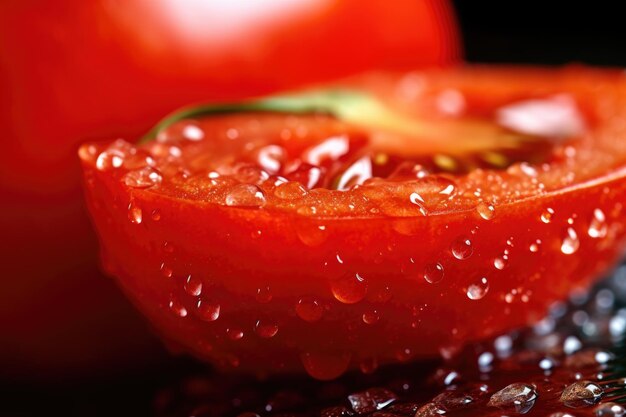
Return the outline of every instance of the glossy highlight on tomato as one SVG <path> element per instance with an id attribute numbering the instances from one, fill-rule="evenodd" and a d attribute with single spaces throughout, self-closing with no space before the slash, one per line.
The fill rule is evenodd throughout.
<path id="1" fill-rule="evenodd" d="M 137 147 L 124 141 L 86 144 L 80 150 L 90 211 L 100 237 L 104 266 L 168 342 L 221 367 L 261 373 L 306 371 L 317 379 L 331 379 L 360 364 L 400 362 L 437 355 L 452 356 L 463 344 L 540 320 L 550 304 L 589 284 L 621 256 L 625 246 L 626 144 L 623 140 L 626 96 L 626 79 L 622 72 L 575 67 L 559 69 L 469 67 L 443 71 L 369 74 L 320 89 L 266 99 L 206 108 L 190 118 L 173 118 L 150 139 Z M 360 96 L 347 104 L 327 101 L 329 90 L 334 99 Z M 303 100 L 311 106 L 306 112 L 294 104 Z"/>

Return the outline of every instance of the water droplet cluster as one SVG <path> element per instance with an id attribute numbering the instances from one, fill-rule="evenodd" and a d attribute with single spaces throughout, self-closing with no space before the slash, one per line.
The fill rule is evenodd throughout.
<path id="1" fill-rule="evenodd" d="M 222 410 L 230 415 L 271 417 L 288 414 L 297 417 L 312 416 L 432 417 L 441 415 L 460 416 L 540 415 L 552 417 L 603 417 L 624 415 L 622 399 L 626 393 L 625 375 L 622 366 L 623 360 L 604 348 L 615 348 L 614 335 L 606 327 L 599 337 L 586 335 L 584 328 L 574 323 L 573 316 L 583 310 L 591 322 L 608 321 L 620 315 L 626 304 L 626 288 L 623 284 L 625 270 L 618 273 L 584 298 L 579 297 L 566 304 L 555 304 L 541 325 L 504 335 L 464 349 L 442 367 L 431 370 L 429 363 L 406 364 L 388 367 L 373 366 L 375 373 L 367 372 L 367 379 L 357 373 L 350 373 L 331 383 L 302 379 L 269 379 L 260 384 L 254 379 L 213 374 L 199 377 L 196 373 L 186 379 L 173 383 L 164 402 L 157 402 L 156 415 L 186 415 L 171 411 L 194 409 L 193 416 L 204 410 Z M 311 372 L 332 372 L 345 366 L 345 358 L 322 370 L 315 367 L 325 362 L 311 354 L 304 354 L 304 362 L 314 368 Z M 597 299 L 607 298 L 607 290 L 613 294 L 615 301 L 609 310 L 603 310 Z M 373 361 L 363 361 L 365 369 L 371 369 Z"/>

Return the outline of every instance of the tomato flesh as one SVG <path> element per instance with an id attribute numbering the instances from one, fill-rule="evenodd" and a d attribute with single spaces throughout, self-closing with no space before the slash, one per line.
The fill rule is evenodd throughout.
<path id="1" fill-rule="evenodd" d="M 156 140 L 136 147 L 122 141 L 83 145 L 81 151 L 89 208 L 100 237 L 105 268 L 168 341 L 218 366 L 262 373 L 305 371 L 318 379 L 331 379 L 364 361 L 389 363 L 453 352 L 463 344 L 539 320 L 552 302 L 588 285 L 623 253 L 626 233 L 623 204 L 626 200 L 626 142 L 620 140 L 625 119 L 626 79 L 621 73 L 578 68 L 556 70 L 476 68 L 405 74 L 376 74 L 345 81 L 342 85 L 367 91 L 398 111 L 448 132 L 475 132 L 473 126 L 489 126 L 489 145 L 501 138 L 505 146 L 478 147 L 468 151 L 430 154 L 424 138 L 394 137 L 395 145 L 405 144 L 406 154 L 381 152 L 374 137 L 379 133 L 326 115 L 235 114 L 180 121 L 160 133 Z M 473 137 L 456 137 L 460 149 Z M 456 106 L 441 99 L 455 96 Z"/>

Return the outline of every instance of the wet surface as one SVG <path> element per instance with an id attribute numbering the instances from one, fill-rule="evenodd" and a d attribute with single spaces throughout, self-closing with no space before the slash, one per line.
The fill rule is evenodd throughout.
<path id="1" fill-rule="evenodd" d="M 568 302 L 556 303 L 547 317 L 532 328 L 513 332 L 482 343 L 468 346 L 459 352 L 453 352 L 448 360 L 381 368 L 371 373 L 369 369 L 362 369 L 362 373 L 352 373 L 332 382 L 320 382 L 305 378 L 291 378 L 259 381 L 237 377 L 195 373 L 159 390 L 155 398 L 154 411 L 157 416 L 343 416 L 370 415 L 378 417 L 455 415 L 464 416 L 505 416 L 521 414 L 541 416 L 617 416 L 625 414 L 621 404 L 626 393 L 624 354 L 621 341 L 626 331 L 626 264 L 588 294 L 574 293 Z"/>
<path id="2" fill-rule="evenodd" d="M 619 416 L 624 414 L 626 363 L 621 341 L 626 331 L 626 266 L 622 266 L 589 294 L 574 293 L 568 302 L 555 304 L 548 317 L 532 328 L 513 332 L 482 343 L 468 346 L 459 352 L 452 352 L 448 360 L 380 368 L 366 367 L 330 382 L 320 382 L 305 376 L 264 379 L 218 374 L 191 360 L 177 357 L 168 365 L 147 373 L 126 375 L 111 381 L 101 381 L 97 384 L 79 383 L 61 384 L 43 391 L 33 386 L 27 396 L 19 386 L 2 387 L 8 407 L 3 415 L 38 415 L 62 411 L 69 416 L 131 415 L 180 416 L 321 416 L 325 417 L 369 415 L 377 417 L 424 416 L 450 415 L 455 416 L 509 416 L 522 414 L 548 417 Z"/>

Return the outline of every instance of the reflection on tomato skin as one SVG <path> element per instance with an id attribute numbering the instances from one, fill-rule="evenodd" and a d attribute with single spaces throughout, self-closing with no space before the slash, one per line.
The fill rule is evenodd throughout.
<path id="1" fill-rule="evenodd" d="M 141 358 L 158 358 L 163 352 L 124 298 L 96 267 L 96 243 L 81 200 L 76 149 L 83 140 L 115 136 L 136 137 L 169 111 L 190 102 L 239 98 L 354 73 L 372 67 L 408 67 L 450 62 L 458 53 L 455 31 L 447 1 L 343 1 L 299 2 L 299 7 L 286 7 L 283 0 L 264 1 L 262 10 L 238 14 L 230 1 L 210 2 L 170 0 L 113 2 L 101 0 L 56 2 L 45 0 L 0 3 L 0 121 L 2 128 L 0 163 L 0 224 L 4 282 L 0 307 L 0 324 L 4 330 L 0 358 L 10 358 L 10 373 L 26 375 L 28 369 L 38 369 L 36 377 L 83 373 L 94 367 L 111 373 L 108 363 L 133 364 L 141 351 Z M 213 22 L 206 34 L 190 30 L 204 15 Z"/>

